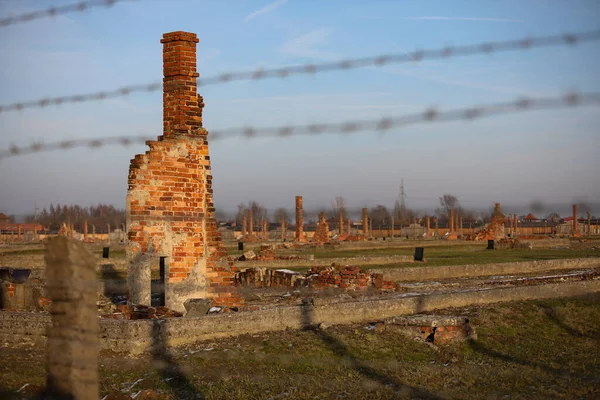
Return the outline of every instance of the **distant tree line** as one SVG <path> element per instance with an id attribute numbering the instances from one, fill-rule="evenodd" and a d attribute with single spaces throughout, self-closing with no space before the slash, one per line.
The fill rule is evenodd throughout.
<path id="1" fill-rule="evenodd" d="M 43 208 L 37 216 L 32 214 L 25 217 L 25 223 L 37 223 L 41 225 L 45 228 L 52 231 L 59 230 L 63 223 L 73 224 L 76 231 L 83 232 L 84 221 L 87 220 L 88 230 L 91 234 L 93 224 L 97 233 L 107 233 L 109 223 L 112 230 L 117 229 L 121 229 L 126 220 L 126 213 L 124 209 L 118 209 L 111 205 L 101 204 L 85 207 L 77 205 L 63 205 L 59 204 L 55 205 L 51 204 L 48 209 Z"/>

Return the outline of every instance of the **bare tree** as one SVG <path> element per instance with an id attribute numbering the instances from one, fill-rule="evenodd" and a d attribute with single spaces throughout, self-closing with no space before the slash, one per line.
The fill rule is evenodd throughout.
<path id="1" fill-rule="evenodd" d="M 390 223 L 391 217 L 390 213 L 387 208 L 383 205 L 378 205 L 370 211 L 370 217 L 372 224 L 378 226 L 385 225 Z"/>
<path id="2" fill-rule="evenodd" d="M 346 201 L 343 197 L 339 196 L 337 196 L 334 203 L 332 203 L 332 208 L 330 217 L 335 219 L 339 218 L 339 213 L 342 212 L 344 221 L 347 217 L 347 214 Z"/>
<path id="3" fill-rule="evenodd" d="M 267 211 L 265 207 L 260 203 L 256 201 L 251 201 L 247 204 L 241 203 L 237 206 L 238 210 L 236 217 L 236 223 L 241 224 L 244 219 L 247 215 L 248 211 L 251 210 L 253 223 L 255 227 L 261 226 L 262 221 L 267 220 Z"/>
<path id="4" fill-rule="evenodd" d="M 280 208 L 276 209 L 273 216 L 276 222 L 279 222 L 284 221 L 285 223 L 289 223 L 290 219 L 290 217 L 288 211 L 284 208 Z"/>
<path id="5" fill-rule="evenodd" d="M 449 194 L 445 194 L 439 198 L 440 202 L 440 208 L 437 209 L 436 212 L 441 220 L 446 221 L 448 220 L 449 210 L 453 209 L 458 211 L 459 215 L 463 213 L 462 212 L 460 204 L 456 196 Z"/>
<path id="6" fill-rule="evenodd" d="M 252 210 L 253 220 L 254 225 L 257 226 L 262 226 L 262 221 L 267 220 L 267 212 L 266 208 L 262 204 L 255 201 L 251 201 L 249 204 L 248 208 Z"/>
<path id="7" fill-rule="evenodd" d="M 240 203 L 237 207 L 238 209 L 235 220 L 237 225 L 242 225 L 243 221 L 246 216 L 248 208 L 247 207 L 244 203 Z"/>
<path id="8" fill-rule="evenodd" d="M 590 213 L 594 210 L 591 209 L 593 208 L 592 205 L 587 202 L 581 201 L 579 201 L 577 202 L 578 206 L 578 211 L 584 213 Z"/>
<path id="9" fill-rule="evenodd" d="M 544 218 L 549 221 L 556 222 L 560 220 L 560 216 L 559 214 L 555 212 L 551 212 Z"/>

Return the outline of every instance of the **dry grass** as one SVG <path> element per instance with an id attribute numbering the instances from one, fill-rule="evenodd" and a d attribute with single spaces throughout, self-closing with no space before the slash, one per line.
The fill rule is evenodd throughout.
<path id="1" fill-rule="evenodd" d="M 133 359 L 104 353 L 101 358 L 102 395 L 122 391 L 134 393 L 144 388 L 152 388 L 166 399 L 384 399 L 407 398 L 451 398 L 455 399 L 496 398 L 526 399 L 537 398 L 600 398 L 600 294 L 578 298 L 508 303 L 502 305 L 443 311 L 448 314 L 469 314 L 480 338 L 475 342 L 441 348 L 438 353 L 423 344 L 389 332 L 376 333 L 361 326 L 334 327 L 323 331 L 290 331 L 218 340 L 174 350 L 170 354 L 153 357 L 149 355 Z M 0 364 L 1 386 L 5 391 L 18 389 L 26 383 L 44 385 L 43 352 L 38 349 L 3 349 Z M 141 378 L 145 379 L 129 390 L 131 384 Z"/>

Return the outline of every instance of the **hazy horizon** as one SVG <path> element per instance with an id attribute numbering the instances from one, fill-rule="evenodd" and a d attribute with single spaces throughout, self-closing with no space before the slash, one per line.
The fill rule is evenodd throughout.
<path id="1" fill-rule="evenodd" d="M 596 218 L 600 218 L 600 203 L 579 202 L 569 203 L 546 203 L 534 205 L 538 201 L 534 201 L 526 204 L 501 204 L 501 210 L 506 214 L 513 214 L 524 215 L 531 213 L 538 218 L 542 219 L 551 213 L 557 213 L 562 217 L 572 216 L 572 204 L 578 204 L 578 214 L 583 218 L 587 210 Z M 316 219 L 320 211 L 331 211 L 334 206 L 334 198 L 329 204 L 314 204 L 303 197 L 305 219 Z M 384 204 L 380 203 L 369 205 L 354 205 L 348 201 L 347 211 L 352 218 L 361 218 L 361 209 L 366 206 L 370 210 L 380 204 L 385 205 L 390 212 L 394 209 L 394 204 Z M 284 208 L 293 222 L 295 217 L 294 198 L 288 204 L 271 207 L 266 207 L 268 219 L 275 223 L 273 215 L 278 208 Z M 428 215 L 433 216 L 440 205 L 438 200 L 437 204 L 430 207 L 413 206 L 407 201 L 407 207 L 419 216 Z M 466 206 L 459 200 L 460 204 L 465 210 L 482 214 L 489 213 L 494 207 L 495 202 L 478 206 Z M 229 219 L 234 219 L 238 209 L 224 209 L 217 207 L 217 213 L 223 214 Z M 4 214 L 14 216 L 21 223 L 25 217 L 33 214 L 33 207 L 31 212 L 18 214 L 7 212 L 0 210 Z M 44 208 L 48 209 L 49 205 L 41 205 L 37 203 L 38 213 Z M 125 205 L 113 205 L 118 209 L 125 210 Z M 86 207 L 94 204 L 77 204 Z M 61 206 L 70 205 L 61 203 Z M 53 203 L 54 207 L 59 203 Z"/>

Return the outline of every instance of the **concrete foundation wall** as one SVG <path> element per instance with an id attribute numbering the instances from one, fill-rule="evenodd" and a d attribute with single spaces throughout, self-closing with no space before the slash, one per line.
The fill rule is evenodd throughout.
<path id="1" fill-rule="evenodd" d="M 395 316 L 413 314 L 447 308 L 512 301 L 577 296 L 600 291 L 600 280 L 571 282 L 547 285 L 471 290 L 425 295 L 400 295 L 393 298 L 350 301 L 315 299 L 315 305 L 274 307 L 257 311 L 211 315 L 195 318 L 175 318 L 164 320 L 100 320 L 100 349 L 136 354 L 149 350 L 154 338 L 164 338 L 171 347 L 214 338 L 288 329 L 298 329 L 306 325 L 324 322 L 331 324 L 344 324 L 372 322 Z M 46 328 L 50 323 L 50 316 L 31 313 L 0 312 L 0 341 L 7 343 L 33 342 L 44 343 Z"/>
<path id="2" fill-rule="evenodd" d="M 522 274 L 565 269 L 586 268 L 600 267 L 600 258 L 590 258 L 521 262 L 486 264 L 442 266 L 428 267 L 417 267 L 389 269 L 381 269 L 373 270 L 373 272 L 382 273 L 385 280 L 404 281 L 413 281 L 436 280 L 455 278 L 482 276 L 489 276 L 509 274 Z"/>

